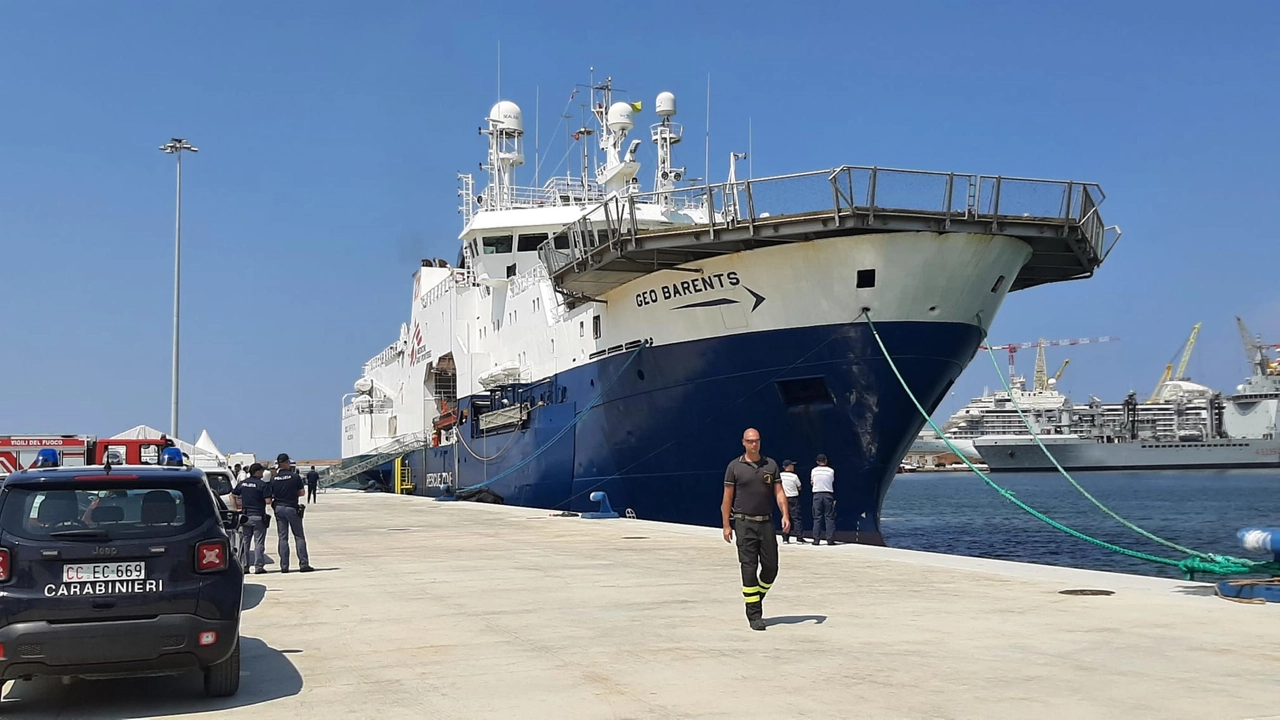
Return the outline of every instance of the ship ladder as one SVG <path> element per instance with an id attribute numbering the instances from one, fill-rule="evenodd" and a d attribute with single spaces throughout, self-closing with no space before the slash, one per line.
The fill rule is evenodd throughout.
<path id="1" fill-rule="evenodd" d="M 1230 575 L 1261 574 L 1280 576 L 1280 561 L 1259 561 L 1218 554 L 1187 552 L 1189 557 L 1179 560 L 1158 556 L 1124 547 L 1090 536 L 1054 520 L 1020 500 L 1013 492 L 996 483 L 968 459 L 944 434 L 907 384 L 872 321 L 869 308 L 864 307 L 861 314 L 866 317 L 868 325 L 887 363 L 909 398 L 925 420 L 943 442 L 986 484 L 1019 508 L 1054 528 L 1071 536 L 1107 550 L 1133 558 L 1178 569 L 1187 580 L 1194 580 L 1195 574 Z M 1131 528 L 1138 529 L 1129 522 Z"/>
<path id="2" fill-rule="evenodd" d="M 412 494 L 414 487 L 412 480 L 411 466 L 404 460 L 404 456 L 398 456 L 394 462 L 394 475 L 396 479 L 396 494 Z"/>

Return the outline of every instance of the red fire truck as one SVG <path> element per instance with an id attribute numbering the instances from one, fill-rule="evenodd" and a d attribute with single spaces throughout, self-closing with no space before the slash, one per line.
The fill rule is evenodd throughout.
<path id="1" fill-rule="evenodd" d="M 0 478 L 29 467 L 40 450 L 51 449 L 58 451 L 61 465 L 68 466 L 99 465 L 110 459 L 112 464 L 157 464 L 161 452 L 166 446 L 166 441 L 156 438 L 125 439 L 117 438 L 100 439 L 89 435 L 0 435 Z"/>

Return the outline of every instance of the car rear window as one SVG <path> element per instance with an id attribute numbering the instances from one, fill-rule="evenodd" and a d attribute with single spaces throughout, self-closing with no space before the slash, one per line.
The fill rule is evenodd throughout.
<path id="1" fill-rule="evenodd" d="M 166 537 L 182 534 L 198 527 L 215 513 L 208 491 L 197 485 L 148 484 L 144 481 L 124 482 L 117 486 L 95 482 L 90 486 L 67 484 L 43 484 L 39 486 L 9 486 L 0 500 L 0 526 L 4 531 L 25 539 L 37 540 L 82 538 L 90 540 Z"/>

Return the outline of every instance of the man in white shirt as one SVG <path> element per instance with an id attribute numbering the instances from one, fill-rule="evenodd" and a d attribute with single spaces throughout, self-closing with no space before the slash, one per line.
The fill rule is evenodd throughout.
<path id="1" fill-rule="evenodd" d="M 813 494 L 813 508 L 814 526 L 813 543 L 816 547 L 823 536 L 824 520 L 826 527 L 825 537 L 829 546 L 834 544 L 835 521 L 834 470 L 827 465 L 828 459 L 824 454 L 819 454 L 816 458 L 817 466 L 811 472 L 811 483 Z"/>
<path id="2" fill-rule="evenodd" d="M 783 544 L 789 544 L 791 535 L 796 535 L 798 544 L 806 544 L 802 531 L 802 515 L 800 505 L 801 480 L 795 472 L 795 463 L 791 460 L 785 460 L 782 465 L 783 469 L 779 476 L 789 507 L 789 513 L 793 523 L 788 531 L 783 533 Z"/>

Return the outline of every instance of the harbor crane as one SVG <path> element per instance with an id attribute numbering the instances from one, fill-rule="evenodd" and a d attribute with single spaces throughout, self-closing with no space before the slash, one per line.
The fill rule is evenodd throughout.
<path id="1" fill-rule="evenodd" d="M 1173 373 L 1173 363 L 1172 358 L 1167 365 L 1151 396 L 1147 399 L 1145 404 L 1152 404 L 1160 401 L 1163 397 L 1163 392 L 1166 384 L 1172 380 L 1184 381 L 1188 379 L 1185 375 L 1186 368 L 1190 358 L 1202 323 L 1197 323 L 1193 327 L 1190 335 L 1183 347 L 1178 349 L 1182 352 L 1182 357 L 1178 365 L 1177 374 Z"/>
<path id="2" fill-rule="evenodd" d="M 1042 391 L 1048 389 L 1048 376 L 1045 363 L 1044 348 L 1050 346 L 1070 346 L 1117 341 L 1121 338 L 1114 336 L 1100 336 L 1102 337 L 1055 340 L 1049 340 L 1041 339 L 1037 341 L 1006 345 L 990 346 L 990 350 L 1004 350 L 1008 351 L 1009 377 L 1011 383 L 1015 373 L 1015 360 L 1016 352 L 1021 349 L 1037 348 L 1037 355 L 1033 389 Z M 980 349 L 987 349 L 988 346 L 980 345 Z M 1063 371 L 1059 369 L 1058 376 Z"/>

